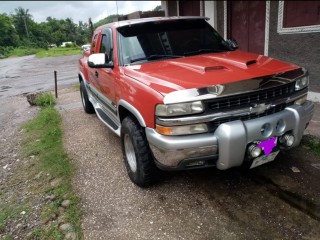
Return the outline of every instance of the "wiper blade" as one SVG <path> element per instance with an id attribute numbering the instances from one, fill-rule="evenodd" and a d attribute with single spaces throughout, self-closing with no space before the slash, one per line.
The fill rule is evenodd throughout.
<path id="1" fill-rule="evenodd" d="M 183 57 L 185 56 L 175 55 L 168 55 L 164 54 L 162 55 L 158 54 L 160 55 L 151 55 L 147 57 L 139 58 L 130 60 L 130 63 L 132 63 L 145 60 L 152 60 L 166 58 L 178 58 Z"/>
<path id="2" fill-rule="evenodd" d="M 184 52 L 184 55 L 191 55 L 203 53 L 223 52 L 227 51 L 225 50 L 209 49 L 208 49 L 199 49 L 199 50 L 187 52 Z"/>

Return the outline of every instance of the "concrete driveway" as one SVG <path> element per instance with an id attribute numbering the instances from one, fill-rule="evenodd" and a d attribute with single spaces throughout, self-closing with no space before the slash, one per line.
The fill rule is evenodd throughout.
<path id="1" fill-rule="evenodd" d="M 83 231 L 86 239 L 239 239 L 319 239 L 320 233 L 320 172 L 319 159 L 305 146 L 280 154 L 274 162 L 249 171 L 238 169 L 232 169 L 228 171 L 220 171 L 213 169 L 194 171 L 163 173 L 157 185 L 147 189 L 142 189 L 134 185 L 128 178 L 123 162 L 119 139 L 104 125 L 99 121 L 96 115 L 85 114 L 81 106 L 79 92 L 72 91 L 63 93 L 59 99 L 58 108 L 62 113 L 65 146 L 77 168 L 76 174 L 74 178 L 74 185 L 81 198 L 83 215 Z"/>

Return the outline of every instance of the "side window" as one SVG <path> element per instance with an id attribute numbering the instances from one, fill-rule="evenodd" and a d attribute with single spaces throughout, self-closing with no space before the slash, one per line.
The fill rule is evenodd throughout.
<path id="1" fill-rule="evenodd" d="M 109 54 L 108 55 L 109 59 L 112 60 L 113 60 L 113 58 L 111 50 L 111 37 L 109 33 L 105 33 L 107 34 L 102 34 L 101 44 L 100 47 L 100 51 L 98 52 L 103 53 Z"/>
<path id="2" fill-rule="evenodd" d="M 98 34 L 95 34 L 92 42 L 91 48 L 92 52 L 91 52 L 93 55 L 95 48 L 98 36 Z"/>

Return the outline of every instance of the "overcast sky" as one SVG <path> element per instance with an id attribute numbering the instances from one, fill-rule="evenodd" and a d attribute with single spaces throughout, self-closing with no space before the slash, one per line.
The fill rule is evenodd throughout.
<path id="1" fill-rule="evenodd" d="M 5 13 L 9 14 L 14 13 L 14 9 L 20 6 L 26 9 L 29 9 L 29 13 L 32 15 L 34 20 L 38 22 L 46 21 L 46 18 L 50 16 L 54 18 L 59 19 L 72 18 L 75 23 L 78 23 L 78 21 L 82 21 L 87 22 L 89 17 L 91 17 L 93 22 L 96 22 L 112 14 L 117 14 L 116 1 L 0 1 L 0 13 Z M 117 1 L 119 14 L 127 14 L 136 11 L 146 11 L 154 9 L 157 5 L 161 5 L 161 1 Z"/>

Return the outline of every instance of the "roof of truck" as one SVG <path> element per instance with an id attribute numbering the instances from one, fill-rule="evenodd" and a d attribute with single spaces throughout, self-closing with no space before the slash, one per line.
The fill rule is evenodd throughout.
<path id="1" fill-rule="evenodd" d="M 143 18 L 126 20 L 114 22 L 107 24 L 101 26 L 97 28 L 97 30 L 106 27 L 110 27 L 117 28 L 125 26 L 129 26 L 137 24 L 145 23 L 150 22 L 155 22 L 172 20 L 187 19 L 202 19 L 209 20 L 209 18 L 208 17 L 192 16 L 182 16 L 180 17 L 174 16 L 172 17 L 157 17 Z"/>

